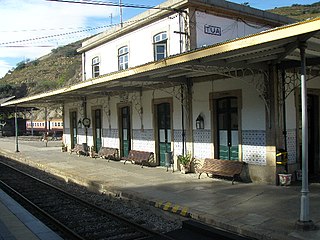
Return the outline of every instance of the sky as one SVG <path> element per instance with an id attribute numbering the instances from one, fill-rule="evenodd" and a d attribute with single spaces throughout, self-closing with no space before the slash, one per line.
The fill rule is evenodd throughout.
<path id="1" fill-rule="evenodd" d="M 112 24 L 120 23 L 119 8 L 115 7 L 81 4 L 65 3 L 43 0 L 0 0 L 0 78 L 4 76 L 8 71 L 17 66 L 17 63 L 28 60 L 34 60 L 51 52 L 52 49 L 74 42 L 102 31 Z M 230 0 L 231 2 L 240 3 L 248 2 L 250 6 L 256 8 L 264 10 L 284 6 L 290 6 L 293 4 L 311 4 L 320 0 L 251 0 Z M 122 0 L 122 3 L 152 6 L 158 5 L 166 0 Z M 146 10 L 133 8 L 123 8 L 123 21 L 124 21 Z M 120 0 L 101 0 L 99 1 L 118 3 Z"/>

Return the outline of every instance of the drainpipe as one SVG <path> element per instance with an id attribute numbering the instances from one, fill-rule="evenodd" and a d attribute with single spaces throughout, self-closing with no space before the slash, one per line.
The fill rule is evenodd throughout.
<path id="1" fill-rule="evenodd" d="M 86 55 L 84 51 L 83 56 L 83 81 L 87 80 L 86 79 Z"/>
<path id="2" fill-rule="evenodd" d="M 308 177 L 308 127 L 307 104 L 307 98 L 306 75 L 306 60 L 305 51 L 307 47 L 306 42 L 301 42 L 299 48 L 300 48 L 301 68 L 301 95 L 302 117 L 302 181 L 301 196 L 300 217 L 296 224 L 296 227 L 301 230 L 312 230 L 315 228 L 314 223 L 310 220 L 309 213 L 309 200 Z"/>

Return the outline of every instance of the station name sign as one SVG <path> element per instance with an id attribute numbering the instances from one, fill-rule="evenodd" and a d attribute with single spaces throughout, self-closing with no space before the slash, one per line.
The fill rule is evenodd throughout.
<path id="1" fill-rule="evenodd" d="M 205 24 L 204 27 L 204 33 L 207 34 L 219 36 L 221 36 L 221 27 L 214 26 Z"/>

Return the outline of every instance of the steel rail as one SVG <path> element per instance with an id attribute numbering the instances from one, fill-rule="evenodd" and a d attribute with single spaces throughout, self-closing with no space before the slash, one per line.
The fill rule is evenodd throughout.
<path id="1" fill-rule="evenodd" d="M 35 177 L 16 168 L 5 163 L 1 162 L 1 164 L 11 169 L 40 183 L 46 186 L 62 193 L 73 200 L 75 200 L 79 202 L 84 206 L 86 206 L 92 208 L 98 212 L 105 214 L 112 217 L 117 220 L 123 222 L 129 226 L 147 235 L 160 237 L 161 239 L 174 240 L 174 239 L 161 233 L 152 230 L 144 227 L 136 223 L 110 211 L 103 209 L 80 198 L 74 195 L 67 192 L 66 191 L 55 186 L 42 180 Z M 57 220 L 41 209 L 41 208 L 32 203 L 32 204 L 32 205 L 36 206 L 35 209 L 46 216 L 50 219 L 55 219 L 52 221 L 57 222 L 58 226 L 62 224 Z M 80 236 L 76 234 L 74 234 L 75 238 L 73 239 L 85 239 Z M 24 201 L 29 202 L 31 203 L 30 201 L 19 193 Z M 13 189 L 14 192 L 18 192 L 16 191 Z M 71 235 L 73 234 L 72 232 Z"/>
<path id="2" fill-rule="evenodd" d="M 54 224 L 55 227 L 69 238 L 71 239 L 78 240 L 86 240 L 80 236 L 65 225 L 59 221 L 55 218 L 51 216 L 51 215 L 44 211 L 39 207 L 24 196 L 17 191 L 1 180 L 0 181 L 0 185 L 3 190 L 5 190 L 5 189 L 9 191 L 22 200 L 22 201 L 30 206 L 47 219 L 49 219 L 49 222 Z"/>

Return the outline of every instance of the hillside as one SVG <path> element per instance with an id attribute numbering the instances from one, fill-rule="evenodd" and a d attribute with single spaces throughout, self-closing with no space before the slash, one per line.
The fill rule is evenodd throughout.
<path id="1" fill-rule="evenodd" d="M 294 4 L 291 6 L 284 7 L 272 9 L 267 11 L 281 15 L 283 15 L 299 20 L 304 20 L 310 18 L 319 17 L 320 15 L 320 2 L 318 2 L 308 5 Z"/>
<path id="2" fill-rule="evenodd" d="M 36 60 L 23 62 L 18 63 L 15 69 L 6 74 L 3 78 L 0 79 L 0 98 L 16 95 L 19 98 L 28 95 L 32 95 L 46 91 L 52 90 L 81 81 L 81 54 L 77 53 L 76 49 L 80 47 L 82 40 L 56 49 L 53 49 L 51 53 Z"/>

